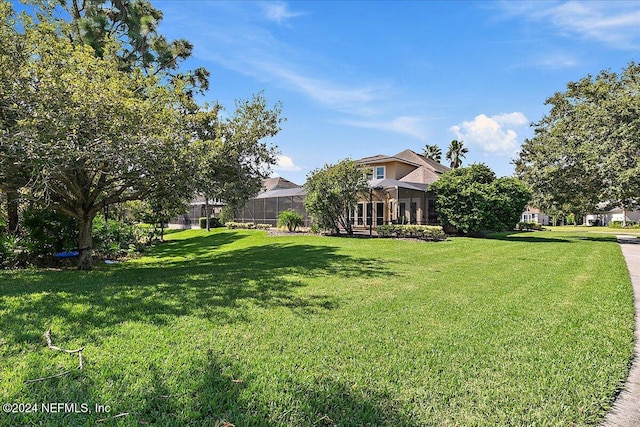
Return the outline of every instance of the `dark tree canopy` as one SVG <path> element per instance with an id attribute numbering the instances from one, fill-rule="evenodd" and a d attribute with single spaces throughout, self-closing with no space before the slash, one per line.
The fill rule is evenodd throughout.
<path id="1" fill-rule="evenodd" d="M 640 65 L 631 62 L 620 74 L 604 70 L 594 77 L 588 76 L 576 82 L 569 82 L 566 92 L 558 92 L 546 100 L 546 104 L 551 106 L 550 112 L 534 125 L 535 136 L 524 143 L 515 164 L 517 174 L 533 189 L 533 204 L 542 209 L 568 213 L 581 214 L 593 209 L 598 202 L 608 202 L 613 206 L 629 209 L 640 205 Z"/>
<path id="2" fill-rule="evenodd" d="M 168 43 L 155 31 L 162 14 L 145 1 L 115 1 L 94 0 L 62 2 L 72 17 L 70 22 L 59 20 L 46 1 L 31 1 L 42 8 L 36 18 L 26 15 L 16 18 L 8 2 L 0 2 L 0 46 L 0 133 L 0 189 L 8 195 L 21 189 L 30 199 L 78 220 L 79 269 L 91 269 L 92 223 L 97 213 L 111 204 L 147 198 L 160 218 L 180 207 L 183 198 L 191 197 L 202 160 L 197 156 L 200 137 L 212 141 L 213 155 L 207 158 L 217 173 L 216 190 L 232 204 L 258 191 L 256 182 L 267 174 L 269 165 L 275 164 L 275 150 L 262 139 L 277 134 L 281 121 L 279 104 L 273 109 L 266 108 L 266 100 L 259 94 L 249 101 L 240 101 L 233 116 L 229 120 L 217 121 L 209 136 L 194 131 L 193 118 L 201 110 L 192 97 L 194 89 L 206 87 L 206 75 L 179 74 L 178 63 L 190 55 L 191 45 L 182 41 Z"/>
<path id="3" fill-rule="evenodd" d="M 500 231 L 514 228 L 531 195 L 530 191 L 518 180 L 514 178 L 496 178 L 495 174 L 490 168 L 483 164 L 474 164 L 468 167 L 453 169 L 443 174 L 430 188 L 436 195 L 436 205 L 439 219 L 444 226 L 453 228 L 464 234 L 473 234 L 486 231 Z"/>

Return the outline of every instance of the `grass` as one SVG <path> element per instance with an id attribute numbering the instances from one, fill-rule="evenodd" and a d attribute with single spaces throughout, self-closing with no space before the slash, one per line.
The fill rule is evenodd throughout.
<path id="1" fill-rule="evenodd" d="M 310 236 L 270 237 L 261 231 L 195 230 L 172 234 L 148 256 L 118 265 L 101 265 L 96 271 L 21 271 L 0 273 L 0 403 L 64 402 L 109 405 L 109 413 L 60 413 L 0 414 L 0 425 L 91 425 L 108 417 L 101 425 L 262 425 L 598 425 L 627 376 L 633 349 L 633 299 L 629 278 L 615 236 L 561 232 L 499 234 L 490 239 L 456 238 L 442 244 L 382 239 L 347 239 Z M 77 370 L 77 358 L 47 349 L 42 334 L 51 327 L 54 345 L 70 349 L 84 346 L 85 369 Z M 26 380 L 55 374 L 70 369 L 72 374 L 26 385 Z"/>
<path id="2" fill-rule="evenodd" d="M 617 228 L 601 226 L 590 226 L 580 225 L 576 226 L 572 225 L 565 226 L 544 226 L 544 228 L 551 231 L 562 232 L 566 232 L 574 234 L 579 233 L 602 233 L 607 234 L 622 235 L 626 234 L 631 235 L 640 235 L 640 229 L 634 228 Z"/>

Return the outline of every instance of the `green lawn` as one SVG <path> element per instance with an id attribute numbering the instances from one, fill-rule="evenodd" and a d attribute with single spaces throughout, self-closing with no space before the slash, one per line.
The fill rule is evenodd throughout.
<path id="1" fill-rule="evenodd" d="M 159 246 L 148 256 L 118 265 L 101 265 L 94 271 L 25 271 L 0 273 L 0 403 L 64 402 L 109 405 L 109 413 L 0 414 L 0 425 L 95 425 L 97 420 L 117 416 L 97 425 L 224 425 L 224 421 L 240 426 L 255 425 L 413 425 L 598 425 L 626 376 L 633 352 L 633 300 L 629 278 L 615 236 L 589 233 L 547 232 L 498 235 L 491 239 L 456 238 L 438 243 L 377 239 L 356 239 L 307 236 L 270 237 L 260 231 L 195 231 L 169 234 L 169 242 Z M 51 327 L 53 344 L 68 349 L 84 346 L 84 370 L 77 370 L 78 358 L 48 349 L 42 334 Z M 23 382 L 68 370 L 69 375 L 29 384 Z"/>

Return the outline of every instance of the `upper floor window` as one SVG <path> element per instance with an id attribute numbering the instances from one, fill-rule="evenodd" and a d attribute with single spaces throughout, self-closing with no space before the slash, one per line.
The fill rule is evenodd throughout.
<path id="1" fill-rule="evenodd" d="M 385 166 L 378 166 L 374 167 L 368 167 L 364 169 L 364 172 L 367 180 L 380 179 L 384 179 L 386 176 L 386 170 Z"/>

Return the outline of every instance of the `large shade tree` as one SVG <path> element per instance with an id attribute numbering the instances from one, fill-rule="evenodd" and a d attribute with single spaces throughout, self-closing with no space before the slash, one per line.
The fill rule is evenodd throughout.
<path id="1" fill-rule="evenodd" d="M 352 235 L 353 231 L 350 215 L 351 211 L 363 194 L 367 192 L 369 188 L 365 173 L 354 160 L 346 159 L 334 165 L 328 164 L 321 168 L 313 170 L 307 177 L 305 185 L 306 192 L 305 205 L 307 210 L 321 228 L 333 230 L 336 234 L 340 234 L 342 228 L 347 234 Z"/>
<path id="2" fill-rule="evenodd" d="M 594 77 L 588 76 L 576 82 L 569 82 L 566 91 L 557 93 L 546 100 L 546 104 L 551 106 L 550 112 L 534 125 L 535 134 L 533 138 L 526 140 L 515 163 L 517 174 L 534 190 L 534 203 L 545 209 L 571 209 L 571 213 L 580 214 L 594 208 L 597 202 L 608 202 L 611 206 L 622 207 L 626 219 L 626 210 L 640 205 L 640 65 L 632 62 L 619 73 L 604 70 Z"/>
<path id="3" fill-rule="evenodd" d="M 264 179 L 269 176 L 271 167 L 277 163 L 277 147 L 269 144 L 267 138 L 275 136 L 279 132 L 281 123 L 285 120 L 281 115 L 281 105 L 278 103 L 270 109 L 263 93 L 255 94 L 250 100 L 240 100 L 236 102 L 236 109 L 230 117 L 221 118 L 222 107 L 217 104 L 210 108 L 201 108 L 189 116 L 189 127 L 192 134 L 196 165 L 194 169 L 196 180 L 194 189 L 204 197 L 206 206 L 211 198 L 221 199 L 231 208 L 241 207 L 261 190 Z M 207 214 L 207 229 L 209 229 L 209 219 Z"/>
<path id="4" fill-rule="evenodd" d="M 10 4 L 6 2 L 0 2 L 0 57 L 0 139 L 0 190 L 6 194 L 7 202 L 7 227 L 10 232 L 16 232 L 18 228 L 18 208 L 20 191 L 29 180 L 29 170 L 16 160 L 24 158 L 24 147 L 18 144 L 6 144 L 6 135 L 19 132 L 18 124 L 22 107 L 28 102 L 28 87 L 30 83 L 27 76 L 16 72 L 21 69 L 27 63 L 29 54 L 25 46 L 27 42 L 25 35 L 16 29 L 17 23 Z"/>
<path id="5" fill-rule="evenodd" d="M 184 136 L 181 116 L 177 107 L 183 102 L 184 93 L 176 82 L 170 86 L 160 84 L 158 76 L 147 76 L 138 68 L 123 72 L 116 42 L 106 44 L 100 57 L 90 46 L 76 43 L 61 35 L 60 27 L 46 20 L 33 24 L 26 19 L 22 22 L 27 60 L 14 71 L 24 81 L 13 81 L 13 89 L 26 80 L 27 85 L 13 91 L 19 102 L 14 105 L 17 125 L 3 129 L 2 148 L 4 153 L 20 147 L 21 154 L 12 158 L 13 163 L 30 171 L 30 192 L 55 210 L 75 218 L 78 223 L 80 256 L 79 269 L 91 269 L 92 240 L 91 229 L 94 216 L 106 206 L 124 201 L 139 199 L 149 192 L 152 182 L 167 182 L 187 175 L 182 162 L 173 162 L 179 169 L 167 167 L 167 159 L 179 157 L 186 152 L 187 140 Z"/>

